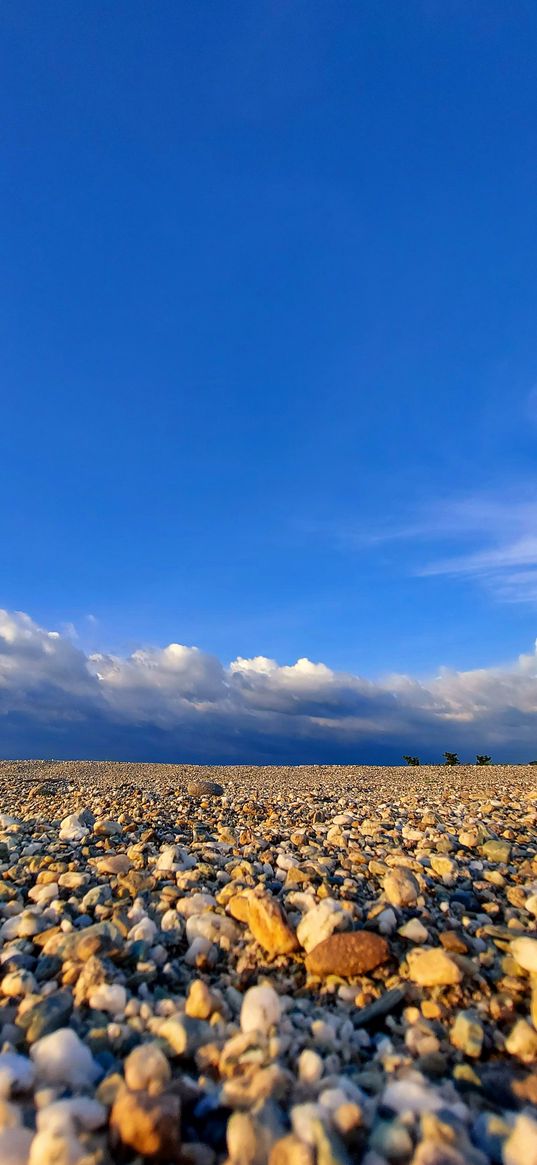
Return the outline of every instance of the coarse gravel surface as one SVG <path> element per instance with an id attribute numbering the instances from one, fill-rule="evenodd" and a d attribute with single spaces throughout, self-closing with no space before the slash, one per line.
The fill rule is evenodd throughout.
<path id="1" fill-rule="evenodd" d="M 530 766 L 383 767 L 365 766 L 208 766 L 4 760 L 0 769 L 0 1165 L 118 1165 L 142 1161 L 190 1165 L 537 1165 L 537 768 Z"/>

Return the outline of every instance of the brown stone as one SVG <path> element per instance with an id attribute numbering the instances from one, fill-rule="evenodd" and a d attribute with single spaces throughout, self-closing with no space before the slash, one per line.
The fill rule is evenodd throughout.
<path id="1" fill-rule="evenodd" d="M 112 1141 L 128 1147 L 145 1158 L 155 1161 L 175 1162 L 179 1160 L 181 1146 L 180 1133 L 180 1102 L 178 1097 L 169 1093 L 162 1093 L 156 1096 L 150 1095 L 144 1091 L 131 1091 L 124 1087 L 117 1095 L 110 1114 L 110 1133 Z"/>
<path id="2" fill-rule="evenodd" d="M 276 955 L 291 953 L 297 949 L 298 941 L 295 933 L 290 926 L 283 910 L 279 904 L 274 898 L 267 894 L 260 896 L 252 894 L 248 897 L 248 912 L 247 923 L 255 939 L 266 952 Z"/>
<path id="3" fill-rule="evenodd" d="M 350 977 L 368 972 L 387 960 L 390 953 L 388 943 L 383 937 L 365 930 L 351 932 L 335 933 L 312 949 L 306 959 L 306 968 L 309 973 L 320 976 L 336 975 L 342 977 Z"/>
<path id="4" fill-rule="evenodd" d="M 466 954 L 468 951 L 468 946 L 460 936 L 454 931 L 442 931 L 439 936 L 441 945 L 448 951 L 460 954 Z"/>

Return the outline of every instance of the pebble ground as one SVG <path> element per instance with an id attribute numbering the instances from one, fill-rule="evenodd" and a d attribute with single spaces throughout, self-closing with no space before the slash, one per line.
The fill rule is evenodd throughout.
<path id="1" fill-rule="evenodd" d="M 176 1165 L 498 1165 L 537 1165 L 537 768 L 520 766 L 387 768 L 354 766 L 214 767 L 74 762 L 0 761 L 0 1165 L 107 1165 L 145 1161 Z"/>

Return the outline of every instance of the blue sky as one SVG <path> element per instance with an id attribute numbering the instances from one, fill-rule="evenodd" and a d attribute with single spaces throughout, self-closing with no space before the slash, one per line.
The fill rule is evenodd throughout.
<path id="1" fill-rule="evenodd" d="M 525 0 L 438 0 L 258 3 L 33 2 L 4 2 L 0 15 L 2 287 L 1 606 L 29 614 L 33 627 L 55 630 L 87 660 L 93 652 L 122 659 L 174 643 L 195 646 L 226 669 L 235 659 L 263 656 L 287 666 L 305 657 L 332 671 L 383 683 L 392 672 L 428 683 L 444 666 L 455 672 L 516 667 L 517 656 L 531 654 L 537 630 L 537 198 L 537 10 Z M 30 740 L 42 696 L 25 688 L 29 721 L 9 738 L 16 753 Z M 336 746 L 328 728 L 319 751 L 357 750 L 362 733 Z M 131 721 L 149 755 L 161 754 L 133 711 Z M 237 726 L 243 755 L 254 760 L 263 750 Z M 126 748 L 125 725 L 106 747 L 121 756 Z M 229 756 L 214 725 L 207 731 L 216 755 Z M 297 757 L 293 732 L 282 743 L 283 759 Z M 65 719 L 69 705 L 67 684 L 54 714 Z M 179 727 L 170 751 L 185 743 Z M 75 756 L 75 731 L 64 748 Z"/>

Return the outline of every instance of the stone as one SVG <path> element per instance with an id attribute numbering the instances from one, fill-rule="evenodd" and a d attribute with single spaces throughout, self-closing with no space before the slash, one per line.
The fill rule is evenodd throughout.
<path id="1" fill-rule="evenodd" d="M 513 940 L 510 944 L 510 953 L 515 960 L 521 967 L 530 972 L 537 974 L 537 939 L 529 937 L 523 936 Z"/>
<path id="2" fill-rule="evenodd" d="M 122 853 L 114 853 L 98 859 L 95 864 L 97 872 L 101 875 L 113 875 L 126 874 L 131 869 L 132 863 L 126 854 Z"/>
<path id="3" fill-rule="evenodd" d="M 210 1042 L 213 1037 L 213 1033 L 210 1025 L 201 1020 L 184 1015 L 179 1015 L 165 1021 L 160 1027 L 159 1034 L 167 1043 L 176 1056 L 190 1056 L 205 1044 Z"/>
<path id="4" fill-rule="evenodd" d="M 153 1096 L 165 1091 L 171 1079 L 171 1068 L 168 1060 L 161 1048 L 155 1041 L 141 1044 L 130 1052 L 124 1062 L 124 1072 L 126 1085 L 130 1091 L 146 1091 Z"/>
<path id="5" fill-rule="evenodd" d="M 537 1120 L 529 1113 L 521 1113 L 515 1117 L 513 1128 L 509 1136 L 503 1144 L 503 1165 L 537 1165 Z"/>
<path id="6" fill-rule="evenodd" d="M 89 830 L 83 823 L 79 815 L 75 814 L 70 814 L 61 821 L 59 833 L 60 840 L 76 843 L 84 841 L 89 836 Z"/>
<path id="7" fill-rule="evenodd" d="M 295 1134 L 291 1133 L 283 1137 L 275 1143 L 271 1150 L 268 1161 L 268 1165 L 315 1165 L 315 1160 L 313 1148 L 301 1141 Z"/>
<path id="8" fill-rule="evenodd" d="M 533 1027 L 526 1020 L 521 1018 L 517 1021 L 506 1039 L 505 1044 L 506 1050 L 511 1054 L 526 1063 L 534 1063 L 537 1059 L 537 1033 Z"/>
<path id="9" fill-rule="evenodd" d="M 413 917 L 397 930 L 400 936 L 416 944 L 422 944 L 428 941 L 429 937 L 429 932 L 419 919 Z"/>
<path id="10" fill-rule="evenodd" d="M 187 791 L 190 796 L 198 798 L 201 797 L 221 797 L 224 792 L 223 787 L 218 783 L 206 780 L 191 781 L 187 785 Z"/>
<path id="11" fill-rule="evenodd" d="M 251 893 L 248 897 L 248 910 L 247 923 L 255 939 L 266 952 L 273 955 L 283 955 L 288 954 L 296 950 L 298 946 L 297 937 L 290 926 L 285 913 L 277 901 L 271 896 L 267 894 L 259 895 Z"/>
<path id="12" fill-rule="evenodd" d="M 445 885 L 453 885 L 457 879 L 459 871 L 458 865 L 456 861 L 446 855 L 440 854 L 432 854 L 430 858 L 430 864 L 433 871 L 439 875 Z"/>
<path id="13" fill-rule="evenodd" d="M 453 958 L 442 948 L 421 948 L 409 951 L 407 955 L 409 974 L 411 981 L 422 986 L 447 986 L 461 982 L 463 974 L 460 968 Z"/>
<path id="14" fill-rule="evenodd" d="M 109 1012 L 112 1016 L 123 1015 L 126 1006 L 127 998 L 127 993 L 125 987 L 120 984 L 114 984 L 102 983 L 93 989 L 89 994 L 88 1000 L 90 1007 L 102 1011 Z"/>
<path id="15" fill-rule="evenodd" d="M 180 1101 L 178 1096 L 170 1093 L 161 1093 L 153 1095 L 143 1091 L 131 1091 L 127 1088 L 122 1088 L 118 1093 L 111 1109 L 109 1125 L 112 1142 L 126 1146 L 143 1157 L 155 1161 L 175 1162 L 179 1160 L 181 1148 L 180 1129 Z"/>
<path id="16" fill-rule="evenodd" d="M 489 861 L 497 863 L 508 863 L 510 858 L 511 850 L 511 846 L 509 842 L 501 840 L 488 840 L 482 847 L 483 856 Z"/>
<path id="17" fill-rule="evenodd" d="M 316 1084 L 321 1079 L 324 1069 L 324 1065 L 321 1056 L 312 1049 L 304 1049 L 299 1056 L 297 1065 L 299 1079 L 305 1083 L 310 1084 Z"/>
<path id="18" fill-rule="evenodd" d="M 420 892 L 418 883 L 412 872 L 404 867 L 395 867 L 384 877 L 383 886 L 384 895 L 391 906 L 404 907 L 412 905 L 416 902 Z"/>
<path id="19" fill-rule="evenodd" d="M 484 1037 L 484 1030 L 482 1025 L 475 1014 L 470 1011 L 459 1011 L 450 1033 L 450 1040 L 452 1045 L 470 1057 L 477 1058 L 481 1055 Z"/>
<path id="20" fill-rule="evenodd" d="M 331 898 L 327 898 L 304 914 L 297 928 L 297 937 L 300 944 L 308 953 L 338 930 L 349 928 L 352 920 L 348 912 L 344 910 L 339 902 Z"/>
<path id="21" fill-rule="evenodd" d="M 46 1035 L 34 1043 L 30 1051 L 39 1081 L 47 1084 L 79 1088 L 89 1087 L 101 1075 L 101 1070 L 94 1060 L 89 1050 L 72 1029 L 63 1028 Z"/>
<path id="22" fill-rule="evenodd" d="M 21 1127 L 7 1128 L 0 1131 L 0 1165 L 28 1165 L 33 1138 L 33 1134 L 29 1129 Z M 39 1165 L 48 1165 L 43 1160 Z M 31 1164 L 37 1165 L 37 1162 Z"/>
<path id="23" fill-rule="evenodd" d="M 35 1078 L 35 1068 L 33 1062 L 26 1057 L 11 1051 L 0 1052 L 0 1097 L 7 1098 L 14 1093 L 25 1092 L 32 1088 Z"/>
<path id="24" fill-rule="evenodd" d="M 282 1014 L 282 1006 L 279 996 L 270 985 L 259 985 L 250 988 L 246 993 L 242 1003 L 240 1017 L 240 1024 L 242 1033 L 256 1032 L 267 1035 L 272 1028 L 278 1025 Z"/>
<path id="25" fill-rule="evenodd" d="M 362 930 L 350 932 L 336 933 L 314 948 L 306 957 L 306 968 L 309 974 L 321 977 L 336 975 L 344 978 L 367 973 L 386 961 L 389 957 L 389 947 L 386 939 L 370 931 Z"/>

